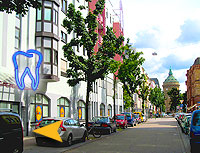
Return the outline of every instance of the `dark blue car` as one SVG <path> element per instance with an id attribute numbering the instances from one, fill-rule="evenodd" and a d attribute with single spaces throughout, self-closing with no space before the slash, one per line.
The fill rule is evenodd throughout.
<path id="1" fill-rule="evenodd" d="M 132 113 L 130 112 L 125 112 L 120 114 L 125 114 L 127 117 L 127 121 L 128 125 L 129 125 L 133 126 L 131 127 L 136 126 L 136 119 Z"/>
<path id="2" fill-rule="evenodd" d="M 193 152 L 198 148 L 196 147 L 200 147 L 200 110 L 197 110 L 193 112 L 192 117 L 190 129 L 190 140 L 191 152 Z"/>

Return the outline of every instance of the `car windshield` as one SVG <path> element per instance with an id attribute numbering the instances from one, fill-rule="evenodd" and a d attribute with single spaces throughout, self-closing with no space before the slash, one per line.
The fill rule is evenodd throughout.
<path id="1" fill-rule="evenodd" d="M 193 125 L 196 126 L 200 126 L 200 112 L 196 113 L 195 112 L 193 119 Z"/>
<path id="2" fill-rule="evenodd" d="M 108 122 L 108 118 L 106 117 L 94 117 L 92 120 L 95 122 Z"/>
<path id="3" fill-rule="evenodd" d="M 47 120 L 42 120 L 40 124 L 40 126 L 45 126 L 49 124 L 57 122 L 59 120 L 45 119 Z"/>
<path id="4" fill-rule="evenodd" d="M 135 113 L 135 117 L 138 118 L 140 116 L 136 114 Z"/>
<path id="5" fill-rule="evenodd" d="M 118 115 L 120 116 L 116 116 L 116 119 L 119 120 L 124 120 L 124 116 Z"/>

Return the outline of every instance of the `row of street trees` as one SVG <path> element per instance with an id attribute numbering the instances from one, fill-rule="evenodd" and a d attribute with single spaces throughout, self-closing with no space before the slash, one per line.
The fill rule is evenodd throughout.
<path id="1" fill-rule="evenodd" d="M 84 6 L 79 6 L 79 10 L 76 10 L 73 4 L 69 4 L 67 13 L 65 18 L 63 24 L 69 34 L 74 33 L 75 37 L 70 40 L 70 42 L 63 46 L 64 55 L 67 59 L 69 63 L 69 67 L 66 73 L 69 78 L 68 83 L 70 86 L 74 86 L 82 81 L 87 82 L 86 107 L 86 127 L 88 124 L 88 113 L 89 95 L 92 90 L 92 86 L 93 82 L 98 79 L 102 79 L 109 73 L 114 73 L 114 79 L 113 84 L 114 94 L 113 99 L 114 107 L 115 109 L 115 90 L 117 79 L 119 79 L 123 84 L 125 107 L 126 108 L 130 107 L 134 108 L 133 94 L 137 93 L 142 100 L 142 108 L 143 114 L 145 107 L 144 103 L 150 93 L 149 85 L 145 82 L 147 82 L 145 74 L 141 74 L 141 67 L 145 59 L 140 56 L 144 53 L 140 52 L 136 52 L 131 46 L 128 39 L 127 44 L 123 45 L 124 40 L 123 36 L 116 37 L 114 33 L 112 28 L 108 27 L 106 29 L 106 33 L 103 37 L 102 45 L 98 48 L 98 52 L 94 52 L 94 46 L 96 45 L 98 34 L 95 32 L 98 26 L 97 19 L 98 14 L 101 14 L 104 8 L 105 4 L 105 0 L 98 0 L 96 4 L 96 8 L 92 11 L 90 10 L 87 16 L 83 17 L 81 10 L 89 9 Z M 7 13 L 11 13 L 14 11 L 19 14 L 25 15 L 28 11 L 28 7 L 39 8 L 42 6 L 38 1 L 24 0 L 20 1 L 16 0 L 9 0 L 0 2 L 0 11 L 6 11 Z M 84 58 L 75 54 L 73 48 L 75 46 L 83 46 L 87 53 L 87 58 Z M 116 54 L 123 56 L 123 63 L 114 60 Z M 156 97 L 158 93 L 154 93 L 154 98 L 152 98 L 152 102 L 158 107 Z M 85 0 L 86 2 L 90 2 L 92 0 Z M 150 97 L 153 97 L 152 93 Z"/>

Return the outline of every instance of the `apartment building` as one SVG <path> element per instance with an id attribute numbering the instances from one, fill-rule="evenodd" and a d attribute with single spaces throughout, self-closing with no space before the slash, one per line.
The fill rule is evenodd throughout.
<path id="1" fill-rule="evenodd" d="M 30 135 L 36 124 L 45 117 L 54 117 L 58 116 L 65 117 L 70 117 L 84 121 L 85 115 L 86 82 L 82 82 L 74 87 L 70 87 L 67 82 L 66 71 L 69 65 L 63 53 L 62 47 L 74 37 L 73 33 L 68 35 L 66 29 L 61 25 L 67 11 L 67 7 L 69 3 L 73 3 L 77 9 L 79 5 L 89 6 L 89 9 L 94 7 L 95 0 L 88 4 L 83 0 L 75 1 L 77 0 L 42 0 L 42 10 L 30 8 L 27 14 L 23 17 L 14 13 L 10 14 L 0 12 L 0 85 L 0 108 L 8 108 L 18 113 L 22 117 L 25 135 Z M 25 79 L 26 87 L 23 91 L 19 90 L 15 82 L 14 71 L 14 67 L 12 61 L 12 55 L 17 51 L 26 51 L 30 49 L 35 49 L 39 51 L 43 54 L 43 62 L 40 69 L 40 81 L 38 89 L 34 92 L 31 88 L 31 81 L 27 76 Z M 94 116 L 113 116 L 113 112 L 114 108 L 113 103 L 113 74 L 109 74 L 104 80 L 98 79 L 93 85 L 93 91 L 90 95 L 89 114 L 89 121 Z M 102 14 L 98 16 L 98 41 L 95 50 L 98 51 L 98 45 L 101 45 L 102 41 L 102 36 L 106 31 L 106 26 L 114 26 L 113 10 L 111 2 L 106 0 L 105 8 Z M 24 70 L 28 66 L 35 77 L 35 67 L 38 61 L 37 55 L 28 59 L 21 55 L 18 56 L 17 61 L 20 70 L 19 75 L 20 77 Z M 117 84 L 116 108 L 116 113 L 119 113 L 123 111 L 123 92 L 122 85 L 119 81 Z M 76 54 L 87 58 L 86 51 L 81 47 L 74 47 L 73 49 Z M 86 16 L 89 10 L 85 10 L 82 15 Z"/>

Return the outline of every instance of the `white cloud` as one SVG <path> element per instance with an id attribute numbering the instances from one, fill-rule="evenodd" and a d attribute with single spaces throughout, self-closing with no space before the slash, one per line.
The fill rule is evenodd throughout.
<path id="1" fill-rule="evenodd" d="M 199 0 L 166 0 L 168 1 L 160 0 L 122 0 L 123 5 L 124 17 L 124 23 L 125 37 L 130 38 L 131 42 L 137 46 L 137 51 L 143 51 L 145 60 L 144 67 L 150 78 L 151 77 L 158 77 L 161 87 L 164 80 L 167 78 L 170 66 L 171 66 L 175 77 L 180 83 L 180 87 L 182 93 L 186 90 L 185 80 L 186 82 L 186 70 L 190 68 L 194 61 L 199 55 L 200 47 L 200 43 L 192 44 L 182 44 L 177 42 L 178 38 L 183 35 L 183 30 L 188 29 L 183 27 L 186 22 L 184 21 L 189 21 L 200 20 L 199 16 L 200 12 L 200 5 Z M 157 52 L 157 56 L 152 56 L 152 52 Z M 117 0 L 113 0 L 116 2 Z"/>

